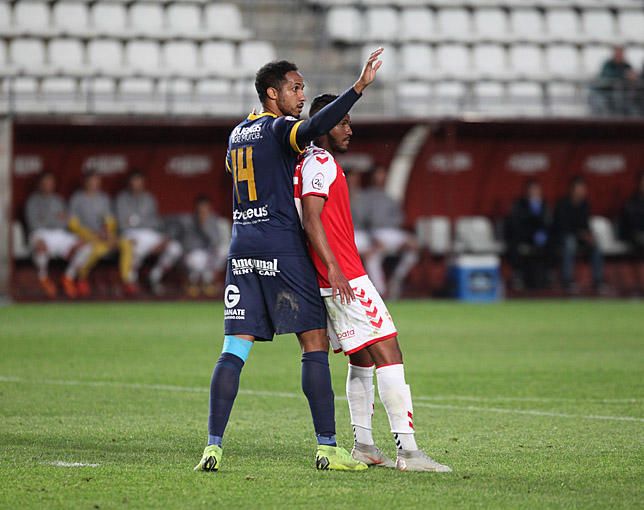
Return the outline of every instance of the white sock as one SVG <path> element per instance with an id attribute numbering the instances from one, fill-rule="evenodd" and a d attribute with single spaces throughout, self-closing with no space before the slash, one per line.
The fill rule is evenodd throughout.
<path id="1" fill-rule="evenodd" d="M 86 244 L 79 247 L 73 255 L 69 263 L 65 272 L 65 276 L 71 279 L 75 279 L 80 268 L 84 266 L 89 259 L 92 252 L 92 248 L 90 244 Z"/>
<path id="2" fill-rule="evenodd" d="M 160 256 L 157 263 L 150 273 L 150 277 L 153 282 L 158 283 L 162 278 L 165 272 L 172 267 L 182 254 L 182 249 L 180 244 L 176 241 L 170 241 L 163 252 Z"/>
<path id="3" fill-rule="evenodd" d="M 37 251 L 33 253 L 33 261 L 37 268 L 39 278 L 42 279 L 46 278 L 48 276 L 47 269 L 49 258 L 47 253 L 43 251 Z"/>
<path id="4" fill-rule="evenodd" d="M 374 393 L 373 378 L 374 366 L 368 367 L 355 366 L 349 363 L 346 385 L 346 391 L 354 434 L 355 442 L 373 446 L 374 442 L 372 435 L 372 419 L 374 404 Z"/>
<path id="5" fill-rule="evenodd" d="M 414 437 L 413 410 L 410 388 L 405 381 L 403 364 L 394 364 L 380 367 L 376 369 L 376 373 L 379 395 L 387 412 L 391 428 L 398 449 L 413 450 L 418 450 Z"/>

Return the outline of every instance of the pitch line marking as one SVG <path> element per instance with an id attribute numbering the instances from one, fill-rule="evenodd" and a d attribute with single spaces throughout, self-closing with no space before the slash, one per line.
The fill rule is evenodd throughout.
<path id="1" fill-rule="evenodd" d="M 72 462 L 58 461 L 54 461 L 52 462 L 48 462 L 47 464 L 57 467 L 99 467 L 99 464 L 93 463 Z"/>
<path id="2" fill-rule="evenodd" d="M 416 407 L 475 412 L 486 412 L 506 414 L 515 414 L 537 416 L 544 416 L 564 418 L 573 418 L 590 420 L 611 421 L 644 422 L 644 418 L 626 416 L 598 415 L 585 415 L 526 409 L 515 409 L 472 406 L 463 406 L 444 404 L 435 404 L 424 402 L 434 397 L 419 396 L 414 398 L 422 401 L 414 403 Z M 104 381 L 57 380 L 53 379 L 32 380 L 9 376 L 0 376 L 0 382 L 10 382 L 43 384 L 67 386 L 110 387 L 129 389 L 157 390 L 162 391 L 196 393 L 208 393 L 208 388 L 156 384 L 128 383 Z M 240 389 L 239 394 L 283 398 L 301 398 L 300 393 L 267 391 L 261 390 L 248 390 Z M 346 401 L 346 397 L 339 397 L 335 400 Z M 435 397 L 446 399 L 451 397 Z M 473 399 L 478 397 L 464 397 Z"/>

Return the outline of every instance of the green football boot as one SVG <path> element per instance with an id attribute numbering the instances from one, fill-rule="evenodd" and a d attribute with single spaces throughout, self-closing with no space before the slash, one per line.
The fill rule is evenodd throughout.
<path id="1" fill-rule="evenodd" d="M 317 449 L 315 465 L 318 470 L 360 471 L 369 469 L 366 464 L 353 458 L 348 451 L 341 447 L 324 445 L 318 445 Z"/>
<path id="2" fill-rule="evenodd" d="M 222 452 L 222 447 L 215 445 L 210 445 L 205 448 L 202 458 L 196 467 L 193 470 L 198 471 L 215 472 L 219 470 L 221 464 Z"/>

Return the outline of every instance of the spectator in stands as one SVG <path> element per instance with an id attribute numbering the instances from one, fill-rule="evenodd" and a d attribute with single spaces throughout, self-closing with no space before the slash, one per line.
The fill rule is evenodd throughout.
<path id="1" fill-rule="evenodd" d="M 635 98 L 637 82 L 637 76 L 631 64 L 626 61 L 623 46 L 614 46 L 613 55 L 603 64 L 591 94 L 591 102 L 594 114 L 603 115 L 632 115 L 636 114 Z"/>
<path id="2" fill-rule="evenodd" d="M 571 182 L 568 195 L 558 202 L 555 210 L 553 228 L 561 253 L 561 269 L 562 283 L 565 289 L 572 292 L 576 291 L 574 276 L 575 259 L 578 251 L 582 250 L 588 253 L 592 268 L 593 286 L 595 290 L 600 290 L 603 282 L 603 258 L 589 225 L 591 207 L 587 199 L 587 185 L 582 177 L 576 177 Z"/>
<path id="3" fill-rule="evenodd" d="M 46 172 L 41 174 L 38 180 L 37 190 L 31 194 L 26 203 L 25 217 L 29 233 L 29 239 L 32 252 L 32 258 L 37 268 L 39 281 L 44 291 L 49 298 L 55 298 L 57 294 L 57 289 L 55 284 L 49 276 L 48 271 L 49 259 L 54 258 L 62 258 L 69 261 L 61 281 L 64 293 L 70 298 L 76 298 L 75 280 L 79 270 L 86 264 L 91 252 L 91 247 L 81 241 L 78 237 L 67 230 L 67 207 L 62 197 L 55 192 L 55 178 L 53 174 Z"/>
<path id="4" fill-rule="evenodd" d="M 417 262 L 419 255 L 419 246 L 414 236 L 403 228 L 404 220 L 404 215 L 400 204 L 386 193 L 385 187 L 387 172 L 383 166 L 378 166 L 372 174 L 372 186 L 364 191 L 362 196 L 364 213 L 368 223 L 368 231 L 373 247 L 365 258 L 365 266 L 370 278 L 379 292 L 393 299 L 397 299 L 400 295 L 405 278 Z M 390 279 L 386 283 L 383 265 L 384 260 L 387 255 L 401 255 Z"/>
<path id="5" fill-rule="evenodd" d="M 214 297 L 220 290 L 216 283 L 217 274 L 225 268 L 228 247 L 223 244 L 220 234 L 218 216 L 213 212 L 211 200 L 206 196 L 199 196 L 195 202 L 194 212 L 186 223 L 183 232 L 183 245 L 186 253 L 185 262 L 188 272 L 189 283 L 187 291 L 190 297 L 198 297 L 200 292 L 209 297 Z"/>
<path id="6" fill-rule="evenodd" d="M 371 250 L 372 244 L 367 231 L 368 225 L 366 201 L 364 199 L 364 193 L 362 192 L 361 173 L 350 169 L 347 173 L 347 182 L 350 194 L 352 220 L 354 225 L 355 241 L 359 254 L 363 257 L 368 256 Z"/>
<path id="7" fill-rule="evenodd" d="M 527 181 L 523 195 L 515 201 L 508 219 L 508 253 L 513 270 L 513 280 L 516 287 L 541 288 L 545 286 L 547 268 L 549 260 L 549 233 L 551 225 L 551 212 L 544 200 L 541 185 L 537 180 L 532 179 Z"/>
<path id="8" fill-rule="evenodd" d="M 87 278 L 92 268 L 103 258 L 117 250 L 120 252 L 119 263 L 120 273 L 126 294 L 131 295 L 134 291 L 128 283 L 132 258 L 132 247 L 130 241 L 117 238 L 117 225 L 113 213 L 108 195 L 101 191 L 101 177 L 95 173 L 89 173 L 84 176 L 83 188 L 72 195 L 70 202 L 70 209 L 69 228 L 81 239 L 91 245 L 92 250 L 88 262 L 80 269 L 77 290 L 79 296 L 85 297 L 91 295 L 91 289 Z"/>
<path id="9" fill-rule="evenodd" d="M 639 175 L 638 186 L 636 191 L 626 204 L 622 213 L 621 222 L 621 229 L 624 240 L 628 242 L 631 246 L 635 255 L 634 268 L 636 275 L 637 287 L 637 291 L 640 295 L 644 293 L 644 171 Z"/>
<path id="10" fill-rule="evenodd" d="M 182 254 L 182 249 L 180 243 L 164 235 L 161 231 L 162 223 L 158 213 L 157 201 L 153 195 L 146 190 L 145 176 L 140 172 L 136 170 L 129 175 L 127 188 L 119 193 L 116 200 L 116 216 L 122 238 L 129 240 L 132 245 L 133 257 L 127 281 L 135 294 L 138 290 L 138 281 L 139 271 L 142 263 L 149 255 L 157 255 L 157 260 L 148 277 L 150 287 L 155 294 L 159 295 L 163 293 L 162 279 L 168 270 L 173 267 Z"/>

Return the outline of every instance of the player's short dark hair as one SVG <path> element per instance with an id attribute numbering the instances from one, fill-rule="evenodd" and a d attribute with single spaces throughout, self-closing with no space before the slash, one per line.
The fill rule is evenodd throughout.
<path id="1" fill-rule="evenodd" d="M 585 185 L 586 181 L 583 176 L 579 175 L 575 175 L 570 181 L 569 189 L 571 190 L 576 187 L 576 186 L 581 184 Z"/>
<path id="2" fill-rule="evenodd" d="M 45 170 L 38 175 L 37 179 L 37 183 L 39 184 L 43 182 L 46 178 L 54 178 L 55 176 L 53 172 L 46 170 Z"/>
<path id="3" fill-rule="evenodd" d="M 309 115 L 310 117 L 314 115 L 326 106 L 334 101 L 339 96 L 332 94 L 322 94 L 315 97 L 312 102 L 309 111 Z"/>
<path id="4" fill-rule="evenodd" d="M 204 203 L 212 204 L 212 200 L 209 195 L 204 194 L 200 194 L 198 195 L 197 195 L 194 201 L 194 205 L 196 206 L 200 205 Z"/>
<path id="5" fill-rule="evenodd" d="M 267 89 L 272 87 L 273 88 L 279 89 L 286 80 L 286 73 L 293 71 L 298 71 L 298 67 L 293 63 L 285 60 L 268 62 L 257 71 L 255 81 L 255 88 L 262 103 L 267 99 Z"/>
<path id="6" fill-rule="evenodd" d="M 131 171 L 128 175 L 127 179 L 128 183 L 135 179 L 136 178 L 145 178 L 145 176 L 143 172 L 137 169 Z"/>

